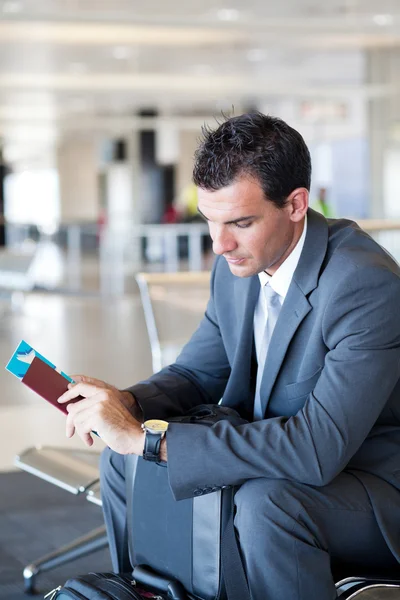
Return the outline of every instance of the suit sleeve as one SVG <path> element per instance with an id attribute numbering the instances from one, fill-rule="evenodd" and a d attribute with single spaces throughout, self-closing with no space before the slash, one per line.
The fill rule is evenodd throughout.
<path id="1" fill-rule="evenodd" d="M 202 490 L 230 485 L 239 485 L 252 478 L 283 478 L 321 487 L 329 482 L 343 469 L 365 440 L 385 405 L 400 375 L 400 278 L 382 266 L 357 268 L 355 264 L 350 274 L 338 281 L 324 312 L 322 332 L 328 350 L 323 369 L 314 389 L 299 412 L 291 417 L 278 417 L 235 427 L 223 421 L 210 428 L 199 425 L 171 424 L 167 434 L 168 462 L 170 484 L 177 500 L 203 493 Z"/>
<path id="2" fill-rule="evenodd" d="M 210 299 L 204 316 L 198 328 L 180 354 L 175 363 L 163 369 L 148 379 L 137 384 L 127 389 L 134 395 L 142 410 L 144 419 L 158 418 L 163 419 L 184 414 L 196 405 L 204 403 L 217 404 L 223 395 L 231 371 L 220 332 L 214 302 L 214 292 L 216 273 L 219 261 L 216 259 L 211 278 L 211 288 Z"/>

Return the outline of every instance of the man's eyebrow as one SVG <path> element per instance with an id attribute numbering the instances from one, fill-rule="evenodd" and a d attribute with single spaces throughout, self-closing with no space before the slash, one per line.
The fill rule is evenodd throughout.
<path id="1" fill-rule="evenodd" d="M 231 224 L 235 224 L 244 221 L 245 221 L 256 218 L 255 217 L 255 215 L 249 215 L 225 222 L 224 224 L 228 225 Z M 198 207 L 197 209 L 198 213 L 207 221 L 209 221 L 209 220 L 202 212 Z"/>

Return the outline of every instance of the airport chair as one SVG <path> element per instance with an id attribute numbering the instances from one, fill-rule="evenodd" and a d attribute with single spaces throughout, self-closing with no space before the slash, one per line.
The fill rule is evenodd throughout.
<path id="1" fill-rule="evenodd" d="M 210 271 L 202 272 L 148 273 L 139 273 L 136 277 L 140 292 L 150 344 L 152 357 L 153 372 L 157 372 L 165 366 L 174 362 L 181 349 L 196 329 L 206 309 L 210 290 Z"/>
<path id="2" fill-rule="evenodd" d="M 48 447 L 35 447 L 27 449 L 15 458 L 15 465 L 23 470 L 41 478 L 69 492 L 77 495 L 86 493 L 87 499 L 101 507 L 99 479 L 99 463 L 100 453 L 95 451 Z M 37 576 L 41 573 L 104 548 L 108 545 L 105 526 L 101 526 L 54 551 L 38 559 L 26 566 L 23 572 L 25 591 L 29 593 L 34 593 Z"/>

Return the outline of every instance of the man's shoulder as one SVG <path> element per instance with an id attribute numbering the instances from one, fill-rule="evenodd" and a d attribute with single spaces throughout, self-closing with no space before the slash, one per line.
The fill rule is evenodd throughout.
<path id="1" fill-rule="evenodd" d="M 368 270 L 382 269 L 393 274 L 398 277 L 400 276 L 400 268 L 394 257 L 354 221 L 346 219 L 333 219 L 328 221 L 329 236 L 327 258 L 325 265 L 326 268 L 338 268 L 342 273 L 362 269 Z"/>

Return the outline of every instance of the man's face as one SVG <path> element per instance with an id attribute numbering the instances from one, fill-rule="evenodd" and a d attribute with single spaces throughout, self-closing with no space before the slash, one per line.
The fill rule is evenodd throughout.
<path id="1" fill-rule="evenodd" d="M 301 235 L 306 206 L 296 210 L 291 200 L 280 210 L 270 201 L 266 200 L 262 189 L 258 181 L 245 177 L 241 177 L 231 185 L 216 191 L 208 191 L 198 187 L 198 210 L 207 220 L 215 254 L 225 256 L 232 274 L 241 277 L 248 277 L 265 271 L 272 275 L 290 254 Z"/>

